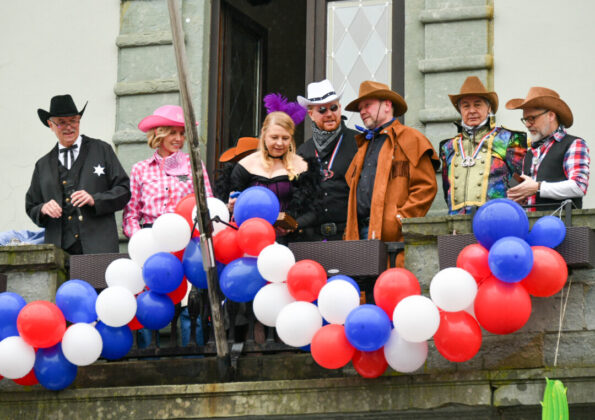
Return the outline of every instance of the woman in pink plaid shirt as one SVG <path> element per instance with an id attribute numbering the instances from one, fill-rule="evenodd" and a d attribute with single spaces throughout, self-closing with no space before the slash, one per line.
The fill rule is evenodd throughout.
<path id="1" fill-rule="evenodd" d="M 177 203 L 184 197 L 193 192 L 192 172 L 189 154 L 181 151 L 185 141 L 185 125 L 182 107 L 173 105 L 166 105 L 156 109 L 153 114 L 146 117 L 138 124 L 140 130 L 147 133 L 148 143 L 150 147 L 156 150 L 152 157 L 134 164 L 130 174 L 131 199 L 123 210 L 123 232 L 129 238 L 142 227 L 150 227 L 161 214 L 174 212 Z M 203 164 L 203 172 L 207 197 L 213 196 L 206 169 Z"/>

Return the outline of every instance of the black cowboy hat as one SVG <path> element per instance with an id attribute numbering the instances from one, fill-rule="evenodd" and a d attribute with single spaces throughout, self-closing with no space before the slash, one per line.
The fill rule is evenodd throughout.
<path id="1" fill-rule="evenodd" d="M 36 110 L 41 121 L 44 125 L 49 127 L 47 120 L 52 117 L 65 117 L 77 115 L 82 116 L 84 112 L 88 102 L 85 105 L 80 111 L 78 111 L 70 94 L 60 95 L 52 97 L 50 105 L 50 111 L 48 112 L 42 109 Z"/>

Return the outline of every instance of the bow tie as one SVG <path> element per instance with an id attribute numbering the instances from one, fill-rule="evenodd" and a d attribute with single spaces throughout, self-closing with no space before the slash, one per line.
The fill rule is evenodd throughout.
<path id="1" fill-rule="evenodd" d="M 355 125 L 355 128 L 362 133 L 365 134 L 365 139 L 368 140 L 372 140 L 376 135 L 382 128 L 382 126 L 371 130 L 364 127 L 358 126 L 360 125 Z"/>
<path id="2" fill-rule="evenodd" d="M 77 143 L 75 144 L 70 147 L 60 149 L 60 153 L 64 154 L 64 167 L 69 170 L 70 168 L 74 162 L 74 149 L 75 151 L 78 147 Z M 68 156 L 70 156 L 70 166 L 68 160 Z"/>

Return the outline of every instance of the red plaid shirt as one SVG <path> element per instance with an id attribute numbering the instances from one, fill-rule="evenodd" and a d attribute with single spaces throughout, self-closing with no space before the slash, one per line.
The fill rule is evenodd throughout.
<path id="1" fill-rule="evenodd" d="M 569 147 L 564 156 L 563 163 L 563 167 L 564 173 L 567 179 L 575 181 L 579 188 L 586 194 L 589 180 L 589 172 L 590 159 L 588 147 L 583 139 L 577 138 Z M 545 141 L 536 148 L 532 148 L 534 157 L 531 166 L 531 175 L 532 179 L 536 179 L 539 166 L 543 159 L 554 143 L 554 141 L 559 142 L 566 136 L 566 130 L 561 124 Z M 534 195 L 528 198 L 527 205 L 535 204 L 536 200 L 536 196 Z"/>
<path id="2" fill-rule="evenodd" d="M 137 231 L 141 229 L 141 224 L 152 224 L 161 214 L 174 212 L 176 204 L 184 197 L 193 192 L 192 172 L 189 154 L 181 152 L 164 159 L 156 152 L 151 158 L 139 162 L 133 165 L 130 175 L 131 198 L 123 211 L 123 232 L 129 238 Z M 213 196 L 207 172 L 203 164 L 204 181 L 207 197 Z M 169 162 L 178 161 L 173 167 Z"/>

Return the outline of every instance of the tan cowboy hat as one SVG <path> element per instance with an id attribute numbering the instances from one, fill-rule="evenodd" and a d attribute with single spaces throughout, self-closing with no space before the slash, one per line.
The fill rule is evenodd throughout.
<path id="1" fill-rule="evenodd" d="M 238 139 L 236 146 L 231 148 L 227 150 L 220 156 L 219 161 L 222 162 L 226 162 L 234 160 L 238 160 L 248 154 L 255 151 L 258 146 L 259 138 L 255 137 L 242 137 Z"/>
<path id="2" fill-rule="evenodd" d="M 568 128 L 573 125 L 573 115 L 571 110 L 567 104 L 561 99 L 558 93 L 550 89 L 542 87 L 531 87 L 525 99 L 517 98 L 509 100 L 506 104 L 506 109 L 520 109 L 533 108 L 550 110 L 556 113 L 561 124 Z"/>
<path id="3" fill-rule="evenodd" d="M 458 103 L 460 99 L 466 96 L 476 96 L 484 98 L 490 103 L 492 113 L 496 113 L 498 108 L 499 103 L 497 94 L 494 92 L 489 92 L 478 77 L 474 76 L 468 76 L 461 87 L 459 94 L 453 95 L 448 94 L 452 104 L 459 113 Z"/>
<path id="4" fill-rule="evenodd" d="M 390 100 L 393 104 L 394 110 L 394 118 L 404 114 L 407 110 L 407 104 L 401 95 L 391 90 L 389 86 L 385 84 L 373 81 L 365 81 L 361 83 L 359 90 L 359 97 L 348 104 L 345 108 L 346 111 L 359 112 L 358 104 L 362 101 L 368 99 Z"/>

